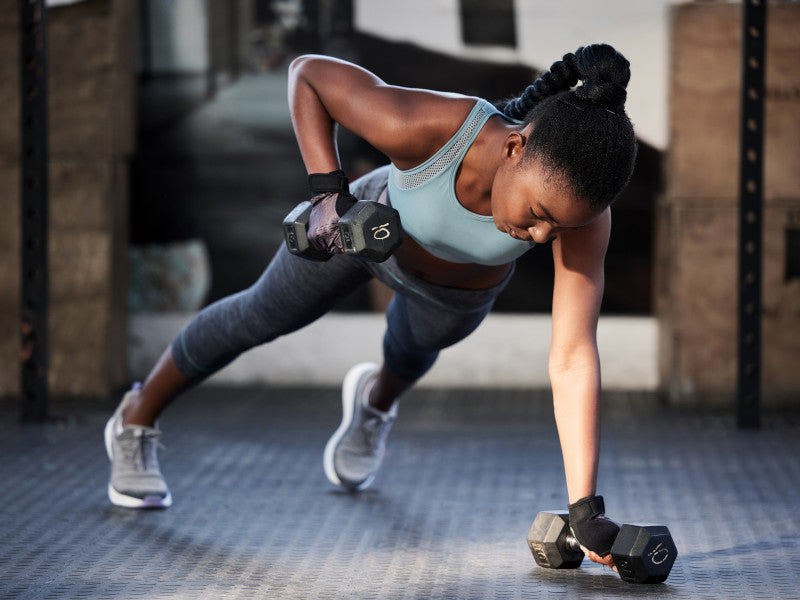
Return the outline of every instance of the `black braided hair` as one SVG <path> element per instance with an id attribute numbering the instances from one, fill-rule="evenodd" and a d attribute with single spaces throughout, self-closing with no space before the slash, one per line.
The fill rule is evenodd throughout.
<path id="1" fill-rule="evenodd" d="M 568 53 L 559 61 L 552 64 L 549 71 L 543 72 L 531 85 L 527 86 L 520 96 L 506 101 L 500 108 L 505 115 L 515 120 L 524 120 L 533 107 L 547 97 L 561 91 L 567 90 L 576 85 L 579 80 L 579 73 L 575 54 Z"/>
<path id="2" fill-rule="evenodd" d="M 574 54 L 570 53 L 554 64 L 516 98 L 499 103 L 498 108 L 508 117 L 522 122 L 523 127 L 533 124 L 529 142 L 526 146 L 526 157 L 538 159 L 554 173 L 560 175 L 578 197 L 599 208 L 610 205 L 628 184 L 635 162 L 637 147 L 633 126 L 624 109 L 627 94 L 626 87 L 630 78 L 630 65 L 625 57 L 607 44 L 595 44 L 579 48 Z"/>
<path id="3" fill-rule="evenodd" d="M 583 84 L 574 90 L 576 96 L 597 104 L 614 112 L 624 112 L 624 106 L 627 94 L 626 88 L 630 79 L 630 65 L 627 59 L 610 46 L 602 44 L 597 44 L 581 48 L 576 52 L 577 66 Z"/>

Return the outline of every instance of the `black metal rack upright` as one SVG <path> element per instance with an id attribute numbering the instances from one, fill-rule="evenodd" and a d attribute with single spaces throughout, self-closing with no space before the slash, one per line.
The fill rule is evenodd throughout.
<path id="1" fill-rule="evenodd" d="M 20 0 L 20 84 L 21 150 L 20 159 L 21 181 L 21 378 L 23 420 L 40 421 L 47 418 L 48 402 L 48 168 L 47 10 L 45 0 Z"/>
<path id="2" fill-rule="evenodd" d="M 738 423 L 740 428 L 758 428 L 760 424 L 761 398 L 761 360 L 762 274 L 764 114 L 767 0 L 743 0 L 743 20 L 740 161 L 739 254 L 738 353 L 737 382 Z"/>

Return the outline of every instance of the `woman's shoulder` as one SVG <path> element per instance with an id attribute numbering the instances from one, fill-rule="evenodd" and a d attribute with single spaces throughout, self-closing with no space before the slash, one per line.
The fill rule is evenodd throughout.
<path id="1" fill-rule="evenodd" d="M 477 97 L 464 95 L 426 90 L 417 90 L 417 93 L 410 97 L 406 106 L 409 113 L 409 118 L 432 131 L 449 130 L 453 133 L 458 129 L 478 103 L 487 102 Z"/>
<path id="2" fill-rule="evenodd" d="M 393 157 L 393 161 L 398 168 L 407 169 L 419 164 L 434 154 L 456 134 L 477 104 L 484 101 L 476 97 L 424 90 L 419 90 L 409 96 L 408 102 L 404 104 L 402 119 L 404 126 L 404 136 L 408 140 L 407 155 Z"/>

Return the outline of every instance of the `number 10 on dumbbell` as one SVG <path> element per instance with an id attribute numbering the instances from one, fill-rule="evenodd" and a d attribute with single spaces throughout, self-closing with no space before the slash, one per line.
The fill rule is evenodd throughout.
<path id="1" fill-rule="evenodd" d="M 620 576 L 623 580 L 633 583 L 659 583 L 666 580 L 677 556 L 677 549 L 667 527 L 662 525 L 635 525 L 623 524 L 612 546 L 611 553 Z M 537 514 L 527 537 L 529 547 L 537 564 L 545 568 L 562 569 L 572 569 L 580 566 L 584 556 L 577 541 L 570 532 L 568 512 L 546 511 Z"/>

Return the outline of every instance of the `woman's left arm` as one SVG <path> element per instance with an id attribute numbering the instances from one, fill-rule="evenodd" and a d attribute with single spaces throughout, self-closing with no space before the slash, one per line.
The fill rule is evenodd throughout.
<path id="1" fill-rule="evenodd" d="M 548 367 L 553 396 L 555 417 L 563 456 L 568 494 L 570 503 L 595 494 L 596 488 L 600 433 L 600 393 L 601 385 L 600 364 L 596 338 L 597 325 L 604 288 L 604 261 L 609 239 L 611 223 L 611 209 L 607 209 L 587 226 L 580 229 L 563 231 L 552 242 L 555 273 L 552 315 L 552 335 Z"/>

